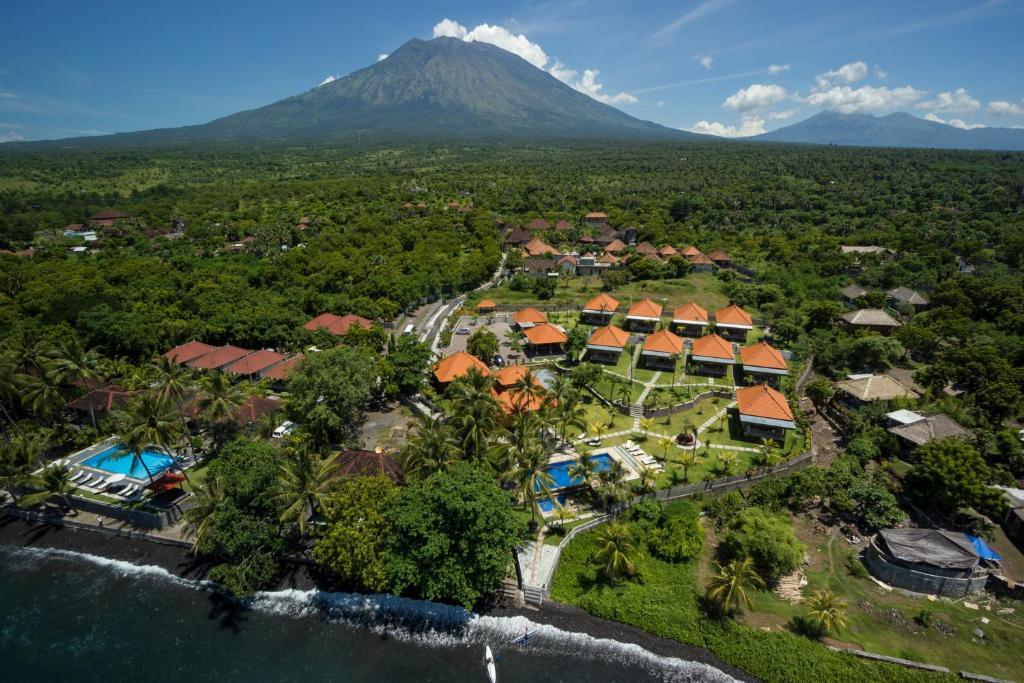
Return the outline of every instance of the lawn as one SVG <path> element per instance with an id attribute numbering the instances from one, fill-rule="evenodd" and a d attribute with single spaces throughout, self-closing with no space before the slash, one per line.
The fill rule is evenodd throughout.
<path id="1" fill-rule="evenodd" d="M 611 586 L 599 579 L 597 567 L 591 559 L 597 549 L 596 532 L 587 532 L 578 536 L 564 549 L 552 586 L 551 599 L 575 605 L 595 615 L 632 625 L 659 636 L 710 649 L 725 661 L 765 680 L 776 681 L 844 681 L 850 683 L 862 681 L 939 681 L 945 677 L 895 666 L 864 661 L 830 651 L 818 644 L 786 632 L 769 633 L 739 625 L 730 620 L 713 619 L 705 616 L 698 607 L 702 590 L 698 584 L 696 563 L 671 564 L 649 556 L 642 550 L 636 562 L 640 575 L 640 581 L 627 581 L 618 586 Z"/>
<path id="2" fill-rule="evenodd" d="M 584 396 L 583 401 L 583 405 L 585 416 L 585 421 L 587 425 L 598 423 L 608 425 L 607 433 L 611 433 L 631 428 L 632 422 L 632 418 L 607 408 L 591 396 Z"/>
<path id="3" fill-rule="evenodd" d="M 835 536 L 815 534 L 810 520 L 800 516 L 794 520 L 794 529 L 808 548 L 812 561 L 807 570 L 808 586 L 803 590 L 806 596 L 817 590 L 828 589 L 840 595 L 848 604 L 849 627 L 837 636 L 844 643 L 874 652 L 946 666 L 955 671 L 964 670 L 1001 678 L 1020 679 L 1024 676 L 1024 620 L 1020 602 L 1014 603 L 1015 613 L 1003 615 L 987 610 L 982 594 L 972 600 L 983 605 L 980 610 L 967 609 L 959 602 L 943 599 L 932 601 L 896 591 L 886 592 L 869 579 L 851 576 L 850 563 L 857 562 L 858 548 Z M 795 616 L 804 614 L 806 607 L 792 604 L 767 591 L 757 591 L 754 596 L 754 609 L 743 618 L 747 623 L 779 629 L 784 627 Z M 979 627 L 985 632 L 984 641 L 979 641 L 972 633 Z M 981 616 L 990 620 L 988 624 L 980 623 Z"/>

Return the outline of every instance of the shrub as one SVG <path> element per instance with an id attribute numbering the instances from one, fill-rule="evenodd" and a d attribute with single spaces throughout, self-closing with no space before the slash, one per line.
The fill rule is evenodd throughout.
<path id="1" fill-rule="evenodd" d="M 648 545 L 651 552 L 654 556 L 669 562 L 682 562 L 695 559 L 699 555 L 704 539 L 704 532 L 699 519 L 697 508 L 691 502 L 676 503 L 667 511 L 662 523 L 651 532 Z"/>
<path id="2" fill-rule="evenodd" d="M 850 575 L 855 578 L 868 578 L 869 572 L 857 555 L 849 555 L 847 561 L 847 570 Z"/>
<path id="3" fill-rule="evenodd" d="M 739 513 L 733 521 L 720 547 L 723 554 L 727 559 L 741 559 L 750 557 L 761 575 L 767 580 L 773 580 L 796 569 L 802 560 L 805 548 L 794 535 L 789 520 L 780 516 L 773 515 L 759 508 L 749 508 Z"/>

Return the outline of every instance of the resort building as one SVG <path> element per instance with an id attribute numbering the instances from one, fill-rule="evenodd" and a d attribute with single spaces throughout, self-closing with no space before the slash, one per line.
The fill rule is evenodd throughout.
<path id="1" fill-rule="evenodd" d="M 605 246 L 605 252 L 609 254 L 617 255 L 622 253 L 626 249 L 626 245 L 620 240 L 616 238 Z"/>
<path id="2" fill-rule="evenodd" d="M 206 370 L 221 370 L 241 359 L 251 354 L 249 350 L 230 345 L 226 345 L 216 348 L 208 353 L 193 359 L 184 364 L 195 369 Z"/>
<path id="3" fill-rule="evenodd" d="M 609 217 L 607 213 L 599 211 L 594 211 L 592 212 L 588 212 L 584 217 L 584 221 L 589 224 L 606 223 Z"/>
<path id="4" fill-rule="evenodd" d="M 936 440 L 950 438 L 965 439 L 969 436 L 969 432 L 953 419 L 943 413 L 928 417 L 919 416 L 919 419 L 892 427 L 886 430 L 899 439 L 902 447 L 908 451 Z"/>
<path id="5" fill-rule="evenodd" d="M 557 255 L 558 251 L 538 238 L 533 238 L 522 247 L 525 255 L 532 257 L 551 256 Z"/>
<path id="6" fill-rule="evenodd" d="M 886 303 L 891 306 L 902 305 L 911 307 L 915 310 L 921 310 L 927 307 L 930 302 L 924 297 L 916 291 L 906 287 L 901 286 L 890 290 L 886 294 Z"/>
<path id="7" fill-rule="evenodd" d="M 352 314 L 348 314 L 341 316 L 336 315 L 332 313 L 323 313 L 310 320 L 303 326 L 305 330 L 313 332 L 323 329 L 337 336 L 344 336 L 348 332 L 352 325 L 356 325 L 364 329 L 369 330 L 372 326 L 372 321 L 363 317 Z"/>
<path id="8" fill-rule="evenodd" d="M 548 355 L 564 353 L 567 336 L 563 330 L 549 323 L 541 323 L 525 329 L 524 333 L 527 353 L 532 356 L 541 355 Z"/>
<path id="9" fill-rule="evenodd" d="M 334 477 L 363 477 L 386 476 L 396 484 L 402 485 L 404 478 L 404 473 L 401 467 L 395 459 L 381 452 L 361 450 L 346 450 L 339 453 L 337 457 Z"/>
<path id="10" fill-rule="evenodd" d="M 840 289 L 840 294 L 846 303 L 853 304 L 859 299 L 868 293 L 867 290 L 852 284 Z"/>
<path id="11" fill-rule="evenodd" d="M 80 420 L 84 419 L 89 420 L 94 416 L 108 413 L 112 409 L 124 406 L 132 394 L 119 385 L 112 384 L 107 386 L 94 389 L 79 397 L 67 403 L 66 407 L 76 413 L 76 417 Z"/>
<path id="12" fill-rule="evenodd" d="M 780 443 L 784 440 L 786 430 L 796 429 L 795 420 L 787 399 L 781 392 L 767 385 L 763 384 L 749 387 L 741 387 L 736 390 L 737 408 L 742 434 L 756 438 L 772 438 Z"/>
<path id="13" fill-rule="evenodd" d="M 714 263 L 709 257 L 698 250 L 696 254 L 685 256 L 691 265 L 691 271 L 695 273 L 704 272 L 708 272 L 713 269 Z"/>
<path id="14" fill-rule="evenodd" d="M 587 342 L 586 361 L 610 364 L 616 364 L 629 339 L 629 334 L 623 330 L 613 325 L 607 325 L 594 331 Z"/>
<path id="15" fill-rule="evenodd" d="M 533 231 L 547 230 L 551 228 L 551 224 L 546 220 L 542 218 L 535 218 L 529 222 L 526 226 L 528 230 Z"/>
<path id="16" fill-rule="evenodd" d="M 777 387 L 781 377 L 788 374 L 788 366 L 780 351 L 765 342 L 759 343 L 741 348 L 740 355 L 744 375 L 758 383 L 767 383 Z"/>
<path id="17" fill-rule="evenodd" d="M 741 342 L 745 342 L 749 331 L 753 329 L 752 317 L 744 310 L 737 305 L 733 304 L 725 308 L 719 310 L 715 312 L 716 333 L 729 340 Z"/>
<path id="18" fill-rule="evenodd" d="M 841 394 L 840 400 L 855 408 L 867 403 L 878 401 L 887 401 L 897 399 L 917 399 L 919 395 L 888 375 L 881 375 L 870 374 L 866 375 L 852 375 L 846 380 L 837 383 L 836 387 Z"/>
<path id="19" fill-rule="evenodd" d="M 571 275 L 576 273 L 577 265 L 577 257 L 571 254 L 567 254 L 557 259 L 554 266 L 554 271 L 566 275 Z"/>
<path id="20" fill-rule="evenodd" d="M 605 325 L 610 323 L 619 305 L 619 301 L 605 293 L 601 293 L 586 303 L 581 312 L 581 321 L 588 324 L 601 325 Z"/>
<path id="21" fill-rule="evenodd" d="M 264 349 L 250 354 L 224 368 L 226 372 L 254 381 L 261 379 L 261 373 L 284 361 L 286 357 L 271 350 Z"/>
<path id="22" fill-rule="evenodd" d="M 520 330 L 525 330 L 537 325 L 549 323 L 546 314 L 533 307 L 526 307 L 518 311 L 512 315 L 512 320 L 515 326 Z"/>
<path id="23" fill-rule="evenodd" d="M 712 260 L 714 264 L 721 268 L 728 268 L 732 266 L 732 257 L 726 252 L 720 249 L 716 249 L 709 253 L 708 257 Z"/>
<path id="24" fill-rule="evenodd" d="M 169 351 L 163 354 L 163 356 L 180 365 L 184 365 L 197 358 L 213 351 L 217 347 L 197 341 L 191 341 L 175 347 Z"/>
<path id="25" fill-rule="evenodd" d="M 645 241 L 635 247 L 636 253 L 647 256 L 658 256 L 658 250 L 650 243 Z"/>
<path id="26" fill-rule="evenodd" d="M 665 244 L 657 252 L 659 256 L 667 260 L 668 259 L 679 255 L 679 252 L 673 246 Z"/>
<path id="27" fill-rule="evenodd" d="M 490 372 L 486 364 L 474 356 L 464 351 L 460 351 L 442 359 L 434 367 L 434 377 L 438 384 L 445 386 L 453 381 L 466 375 L 474 369 L 484 376 L 489 376 Z"/>
<path id="28" fill-rule="evenodd" d="M 243 427 L 250 424 L 255 424 L 265 417 L 270 416 L 283 408 L 282 402 L 276 396 L 266 396 L 252 395 L 236 409 L 233 419 L 236 425 Z"/>
<path id="29" fill-rule="evenodd" d="M 689 363 L 691 370 L 696 373 L 715 376 L 724 376 L 735 363 L 735 356 L 732 344 L 717 334 L 710 334 L 693 341 L 690 352 Z"/>
<path id="30" fill-rule="evenodd" d="M 693 337 L 701 337 L 706 333 L 709 325 L 709 316 L 707 310 L 692 302 L 676 308 L 673 313 L 672 328 L 678 334 Z"/>
<path id="31" fill-rule="evenodd" d="M 280 363 L 260 372 L 260 379 L 270 379 L 272 386 L 283 386 L 290 376 L 296 367 L 304 358 L 304 354 L 298 354 L 286 359 Z"/>
<path id="32" fill-rule="evenodd" d="M 505 240 L 505 246 L 519 248 L 528 243 L 532 238 L 531 234 L 527 231 L 515 226 L 507 236 Z"/>
<path id="33" fill-rule="evenodd" d="M 514 388 L 516 384 L 527 378 L 536 389 L 544 389 L 543 385 L 530 371 L 525 365 L 513 365 L 502 369 L 495 376 L 495 386 L 493 392 L 494 397 L 502 411 L 508 414 L 516 412 L 539 410 L 545 404 L 546 394 L 539 392 L 533 393 Z"/>
<path id="34" fill-rule="evenodd" d="M 647 336 L 644 341 L 641 351 L 640 360 L 645 367 L 653 369 L 670 371 L 674 372 L 678 359 L 684 352 L 683 339 L 670 331 L 664 329 Z"/>
<path id="35" fill-rule="evenodd" d="M 841 319 L 846 326 L 851 328 L 872 330 L 884 335 L 889 335 L 901 326 L 900 322 L 883 310 L 879 309 L 860 309 L 842 315 Z"/>
<path id="36" fill-rule="evenodd" d="M 662 309 L 661 305 L 649 299 L 644 299 L 633 304 L 627 313 L 626 320 L 626 328 L 632 331 L 653 332 L 656 328 L 661 319 Z"/>
<path id="37" fill-rule="evenodd" d="M 489 314 L 493 313 L 496 309 L 496 304 L 493 300 L 485 299 L 478 303 L 475 310 L 479 314 Z"/>

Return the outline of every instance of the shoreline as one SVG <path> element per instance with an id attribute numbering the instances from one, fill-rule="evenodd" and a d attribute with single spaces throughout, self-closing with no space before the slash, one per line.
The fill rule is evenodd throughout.
<path id="1" fill-rule="evenodd" d="M 155 565 L 183 578 L 198 580 L 205 578 L 209 564 L 195 560 L 185 548 L 41 523 L 4 515 L 0 519 L 0 545 L 58 549 L 94 555 L 141 565 Z M 549 601 L 541 608 L 494 608 L 481 613 L 488 616 L 501 617 L 519 616 L 569 632 L 584 633 L 593 637 L 634 644 L 656 655 L 707 664 L 738 680 L 755 681 L 759 679 L 722 661 L 709 650 L 652 635 L 635 627 L 593 616 L 579 608 Z M 283 575 L 275 589 L 324 589 L 304 566 L 296 566 Z"/>

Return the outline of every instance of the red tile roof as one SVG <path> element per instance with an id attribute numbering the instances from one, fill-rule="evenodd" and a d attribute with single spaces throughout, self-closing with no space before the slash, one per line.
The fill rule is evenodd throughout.
<path id="1" fill-rule="evenodd" d="M 627 313 L 627 317 L 650 318 L 660 318 L 662 313 L 662 305 L 648 299 L 643 299 L 633 304 Z"/>
<path id="2" fill-rule="evenodd" d="M 692 265 L 712 265 L 713 261 L 702 253 L 700 253 L 695 255 L 686 257 L 691 264 Z"/>
<path id="3" fill-rule="evenodd" d="M 282 401 L 267 397 L 254 395 L 244 402 L 235 412 L 234 421 L 241 426 L 259 421 L 262 417 L 272 414 L 282 408 Z"/>
<path id="4" fill-rule="evenodd" d="M 612 312 L 616 311 L 619 305 L 619 301 L 605 293 L 601 293 L 593 298 L 584 305 L 583 311 L 588 312 Z"/>
<path id="5" fill-rule="evenodd" d="M 92 411 L 98 413 L 109 412 L 112 408 L 126 404 L 131 395 L 118 385 L 109 386 L 95 389 L 67 403 L 68 408 L 82 412 Z"/>
<path id="6" fill-rule="evenodd" d="M 695 303 L 691 302 L 676 308 L 673 314 L 673 321 L 701 322 L 705 324 L 709 322 L 708 311 Z"/>
<path id="7" fill-rule="evenodd" d="M 292 373 L 294 369 L 304 358 L 304 354 L 298 354 L 285 360 L 279 364 L 259 374 L 264 378 L 282 381 L 287 380 Z"/>
<path id="8" fill-rule="evenodd" d="M 211 345 L 196 341 L 191 341 L 178 346 L 163 354 L 163 357 L 167 358 L 178 364 L 185 364 L 216 349 L 216 347 Z"/>
<path id="9" fill-rule="evenodd" d="M 521 326 L 525 324 L 539 324 L 548 322 L 547 315 L 533 307 L 526 307 L 513 314 L 512 321 Z"/>
<path id="10" fill-rule="evenodd" d="M 496 303 L 493 301 L 488 299 L 484 299 L 477 304 L 476 309 L 479 310 L 492 310 L 496 308 Z"/>
<path id="11" fill-rule="evenodd" d="M 573 225 L 567 221 L 563 220 L 558 220 L 555 225 L 555 229 L 560 230 L 571 230 L 573 227 Z"/>
<path id="12" fill-rule="evenodd" d="M 753 326 L 751 315 L 738 306 L 734 304 L 715 312 L 716 323 L 724 323 L 730 325 Z"/>
<path id="13" fill-rule="evenodd" d="M 736 389 L 737 406 L 740 414 L 754 417 L 793 422 L 794 418 L 786 397 L 780 392 L 766 385 L 762 384 L 749 387 L 742 387 Z"/>
<path id="14" fill-rule="evenodd" d="M 712 260 L 716 262 L 723 261 L 731 261 L 732 257 L 725 251 L 720 249 L 716 249 L 711 252 L 709 256 Z"/>
<path id="15" fill-rule="evenodd" d="M 740 348 L 740 355 L 743 365 L 771 368 L 782 370 L 786 370 L 787 366 L 786 362 L 781 353 L 776 349 L 765 342 L 758 342 L 760 343 Z"/>
<path id="16" fill-rule="evenodd" d="M 668 330 L 662 330 L 647 336 L 642 347 L 642 351 L 675 354 L 680 354 L 683 350 L 683 339 Z"/>
<path id="17" fill-rule="evenodd" d="M 386 476 L 399 485 L 405 477 L 402 469 L 395 459 L 382 453 L 362 450 L 352 450 L 350 451 L 342 451 L 338 456 L 336 474 L 340 476 L 354 477 L 359 476 Z"/>
<path id="18" fill-rule="evenodd" d="M 513 385 L 518 381 L 530 373 L 529 368 L 523 365 L 510 365 L 503 368 L 496 373 L 495 378 L 497 384 L 503 387 L 509 387 Z"/>
<path id="19" fill-rule="evenodd" d="M 561 344 L 567 342 L 567 337 L 565 333 L 550 323 L 543 323 L 524 330 L 524 334 L 529 344 L 534 345 Z"/>
<path id="20" fill-rule="evenodd" d="M 629 338 L 629 334 L 620 328 L 613 325 L 608 325 L 597 329 L 593 332 L 588 341 L 588 346 L 598 346 L 624 348 L 628 342 Z"/>
<path id="21" fill-rule="evenodd" d="M 309 321 L 304 325 L 304 329 L 311 331 L 315 331 L 322 328 L 338 336 L 344 336 L 352 325 L 356 324 L 365 329 L 370 329 L 373 321 L 350 313 L 342 316 L 338 316 L 331 313 L 323 313 Z"/>
<path id="22" fill-rule="evenodd" d="M 710 334 L 694 340 L 691 349 L 691 356 L 698 356 L 734 360 L 734 356 L 732 344 L 716 334 Z"/>
<path id="23" fill-rule="evenodd" d="M 258 373 L 285 360 L 285 356 L 270 350 L 263 349 L 252 353 L 238 361 L 226 367 L 224 371 L 241 375 L 250 375 Z"/>
<path id="24" fill-rule="evenodd" d="M 225 345 L 216 348 L 212 351 L 196 358 L 186 363 L 188 366 L 198 369 L 219 369 L 244 357 L 251 353 L 249 350 L 231 345 Z"/>
<path id="25" fill-rule="evenodd" d="M 490 372 L 487 366 L 476 357 L 464 351 L 459 351 L 439 361 L 435 367 L 434 374 L 437 381 L 443 384 L 449 383 L 467 374 L 474 368 L 484 375 L 489 376 Z"/>
<path id="26" fill-rule="evenodd" d="M 679 253 L 673 246 L 665 244 L 658 251 L 659 255 L 666 258 L 678 255 Z"/>

